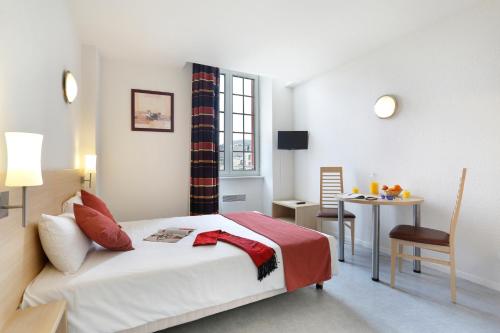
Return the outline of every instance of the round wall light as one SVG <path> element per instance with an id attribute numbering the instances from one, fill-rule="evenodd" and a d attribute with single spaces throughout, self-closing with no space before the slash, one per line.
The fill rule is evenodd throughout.
<path id="1" fill-rule="evenodd" d="M 375 104 L 374 109 L 375 114 L 380 118 L 384 119 L 393 116 L 397 108 L 397 102 L 395 96 L 385 95 L 378 98 Z"/>
<path id="2" fill-rule="evenodd" d="M 65 70 L 63 76 L 63 89 L 65 101 L 70 104 L 76 99 L 78 92 L 78 87 L 76 79 L 73 74 L 69 71 Z"/>

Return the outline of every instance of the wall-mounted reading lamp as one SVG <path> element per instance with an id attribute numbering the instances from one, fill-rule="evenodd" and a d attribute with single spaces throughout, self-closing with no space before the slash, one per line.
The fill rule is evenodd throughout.
<path id="1" fill-rule="evenodd" d="M 85 167 L 84 172 L 89 174 L 89 178 L 85 180 L 85 176 L 81 177 L 81 183 L 83 184 L 88 181 L 90 189 L 92 186 L 92 173 L 96 173 L 96 159 L 97 159 L 96 155 L 85 155 Z"/>
<path id="2" fill-rule="evenodd" d="M 38 186 L 43 184 L 41 168 L 41 154 L 43 135 L 30 133 L 14 132 L 6 132 L 5 134 L 7 149 L 7 172 L 5 186 L 10 187 L 22 187 L 22 205 L 9 205 L 8 199 L 9 195 L 9 191 L 0 193 L 0 216 L 4 217 L 8 215 L 8 209 L 22 209 L 22 226 L 25 227 L 27 219 L 27 186 Z"/>
<path id="3" fill-rule="evenodd" d="M 73 103 L 76 98 L 78 94 L 78 85 L 75 77 L 70 71 L 66 70 L 65 70 L 63 74 L 63 92 L 65 101 L 69 104 Z"/>

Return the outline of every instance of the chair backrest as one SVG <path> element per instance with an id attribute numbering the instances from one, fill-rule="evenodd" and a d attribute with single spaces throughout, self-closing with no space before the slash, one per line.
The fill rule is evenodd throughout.
<path id="1" fill-rule="evenodd" d="M 342 167 L 320 167 L 320 208 L 338 208 L 338 200 L 333 195 L 343 193 L 343 174 Z"/>
<path id="2" fill-rule="evenodd" d="M 466 177 L 467 169 L 463 168 L 461 176 L 460 181 L 459 187 L 457 195 L 454 209 L 451 221 L 450 230 L 450 244 L 454 246 L 456 228 L 460 212 L 461 205 L 463 194 L 464 189 L 464 185 Z"/>

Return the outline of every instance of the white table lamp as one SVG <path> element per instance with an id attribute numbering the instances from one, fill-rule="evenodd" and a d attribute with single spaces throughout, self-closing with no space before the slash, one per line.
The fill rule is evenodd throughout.
<path id="1" fill-rule="evenodd" d="M 0 208 L 5 209 L 22 208 L 22 224 L 25 228 L 27 217 L 27 186 L 38 186 L 43 184 L 41 165 L 41 154 L 43 135 L 30 133 L 14 132 L 6 132 L 5 134 L 7 149 L 7 172 L 5 186 L 12 187 L 22 187 L 22 205 L 11 206 L 7 205 Z"/>

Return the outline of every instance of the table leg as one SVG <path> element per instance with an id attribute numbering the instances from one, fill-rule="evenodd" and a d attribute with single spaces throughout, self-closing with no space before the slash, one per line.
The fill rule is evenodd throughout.
<path id="1" fill-rule="evenodd" d="M 379 262 L 380 240 L 380 205 L 373 205 L 373 228 L 374 226 L 373 232 L 372 265 L 372 281 L 379 281 Z"/>
<path id="2" fill-rule="evenodd" d="M 415 227 L 419 227 L 420 225 L 420 215 L 421 217 L 420 210 L 420 206 L 421 205 L 417 204 L 413 206 L 413 223 Z M 421 261 L 417 260 L 414 260 L 413 267 L 413 271 L 416 273 L 421 273 Z M 414 256 L 420 256 L 421 254 L 421 249 L 416 247 L 414 247 Z"/>
<path id="3" fill-rule="evenodd" d="M 344 240 L 345 236 L 344 227 L 344 202 L 341 200 L 339 200 L 338 205 L 338 220 L 339 226 L 338 230 L 339 234 L 338 239 L 338 259 L 340 262 L 344 262 L 344 245 L 345 241 Z"/>

